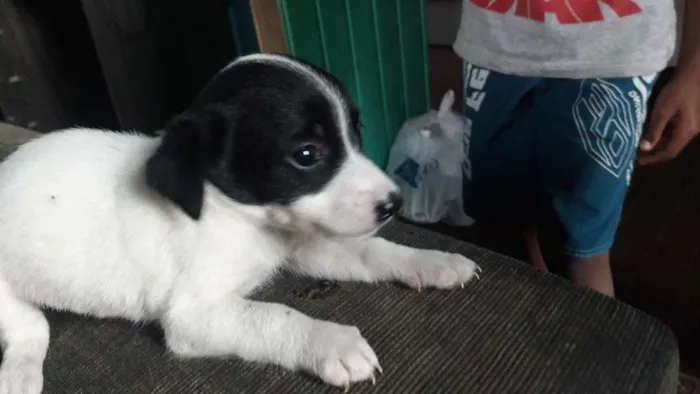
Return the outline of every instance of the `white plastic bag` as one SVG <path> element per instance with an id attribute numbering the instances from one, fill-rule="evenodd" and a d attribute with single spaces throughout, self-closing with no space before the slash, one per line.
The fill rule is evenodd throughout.
<path id="1" fill-rule="evenodd" d="M 449 91 L 444 95 L 438 112 L 434 110 L 405 122 L 398 134 L 391 149 L 387 169 L 388 174 L 400 188 L 404 203 L 399 215 L 411 221 L 422 223 L 435 223 L 441 221 L 456 225 L 470 225 L 474 221 L 464 214 L 462 202 L 462 163 L 464 159 L 463 144 L 464 118 L 452 111 L 454 100 L 454 91 Z"/>

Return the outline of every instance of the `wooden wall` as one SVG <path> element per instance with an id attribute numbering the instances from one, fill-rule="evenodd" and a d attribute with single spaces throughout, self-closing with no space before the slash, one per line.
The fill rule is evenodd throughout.
<path id="1" fill-rule="evenodd" d="M 97 58 L 79 0 L 63 0 L 59 2 L 36 0 L 3 0 L 0 9 L 0 95 L 0 112 L 7 121 L 42 131 L 75 125 L 115 127 L 116 122 L 104 85 Z"/>
<path id="2" fill-rule="evenodd" d="M 212 76 L 236 55 L 227 11 L 228 0 L 185 2 L 165 0 L 3 0 L 0 10 L 0 112 L 6 121 L 44 131 L 76 125 L 149 131 L 160 128 L 166 120 L 188 105 Z"/>
<path id="3" fill-rule="evenodd" d="M 161 0 L 84 0 L 82 2 L 102 66 L 112 101 L 121 127 L 148 130 L 160 128 L 172 115 L 186 107 L 209 79 L 222 67 L 233 59 L 235 51 L 227 13 L 227 0 L 216 0 L 189 2 Z"/>

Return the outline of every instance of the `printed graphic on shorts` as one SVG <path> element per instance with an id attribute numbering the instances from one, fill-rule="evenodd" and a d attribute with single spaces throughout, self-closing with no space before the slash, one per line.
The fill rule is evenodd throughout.
<path id="1" fill-rule="evenodd" d="M 613 84 L 602 80 L 583 80 L 580 85 L 579 95 L 573 105 L 573 116 L 585 150 L 599 165 L 618 179 L 626 171 L 628 164 L 635 152 L 636 148 L 637 122 L 632 101 L 628 99 L 623 91 Z"/>
<path id="2" fill-rule="evenodd" d="M 489 70 L 474 66 L 470 63 L 464 62 L 463 79 L 463 87 L 465 126 L 463 144 L 465 159 L 463 163 L 463 173 L 468 181 L 472 179 L 472 166 L 470 156 L 470 148 L 473 122 L 471 116 L 479 111 L 486 97 L 486 93 L 484 88 L 490 74 Z"/>
<path id="3" fill-rule="evenodd" d="M 490 71 L 486 69 L 478 67 L 468 63 L 465 63 L 464 82 L 464 105 L 468 108 L 478 113 L 486 96 L 486 92 L 483 91 L 484 88 L 490 73 Z"/>
<path id="4" fill-rule="evenodd" d="M 655 73 L 647 76 L 641 76 L 632 78 L 633 85 L 639 92 L 641 94 L 642 102 L 646 103 L 651 93 L 651 90 L 656 79 L 659 73 Z"/>
<path id="5" fill-rule="evenodd" d="M 642 13 L 641 7 L 634 0 L 471 0 L 471 3 L 483 9 L 502 14 L 512 14 L 516 16 L 539 22 L 544 22 L 549 14 L 551 20 L 556 21 L 561 24 L 577 24 L 603 21 L 615 18 L 621 18 Z"/>
<path id="6" fill-rule="evenodd" d="M 613 83 L 598 79 L 594 80 L 583 80 L 580 84 L 579 94 L 572 108 L 573 117 L 584 148 L 588 155 L 604 169 L 617 178 L 624 176 L 629 181 L 634 160 L 646 113 L 646 103 L 651 87 L 645 78 L 639 77 L 632 80 L 629 91 L 624 91 Z"/>

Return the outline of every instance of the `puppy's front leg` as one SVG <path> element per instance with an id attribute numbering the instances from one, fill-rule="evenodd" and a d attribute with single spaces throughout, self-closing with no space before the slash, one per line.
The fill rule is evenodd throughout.
<path id="1" fill-rule="evenodd" d="M 418 249 L 397 244 L 378 237 L 356 240 L 313 239 L 296 249 L 294 266 L 298 271 L 307 275 L 320 278 L 338 280 L 355 280 L 369 282 L 396 280 L 419 290 L 424 287 L 450 288 L 463 285 L 474 277 L 478 277 L 479 267 L 471 260 L 461 255 L 434 250 Z"/>
<path id="2" fill-rule="evenodd" d="M 285 305 L 252 301 L 232 296 L 210 299 L 193 294 L 182 294 L 175 299 L 162 321 L 168 346 L 174 353 L 185 356 L 217 356 L 234 355 L 249 361 L 274 363 L 293 370 L 303 370 L 316 375 L 329 384 L 347 388 L 352 381 L 374 380 L 375 369 L 379 369 L 378 360 L 374 352 L 357 328 L 311 318 Z"/>

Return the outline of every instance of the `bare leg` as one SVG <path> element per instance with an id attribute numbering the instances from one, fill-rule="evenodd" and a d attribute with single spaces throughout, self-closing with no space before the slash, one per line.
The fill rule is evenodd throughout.
<path id="1" fill-rule="evenodd" d="M 527 252 L 528 262 L 535 267 L 544 271 L 548 271 L 539 243 L 538 232 L 537 226 L 534 224 L 529 224 L 525 229 L 523 235 Z"/>
<path id="2" fill-rule="evenodd" d="M 612 275 L 610 265 L 610 256 L 609 252 L 602 253 L 598 255 L 589 257 L 579 257 L 569 256 L 562 253 L 549 242 L 545 239 L 540 238 L 540 243 L 543 247 L 542 251 L 550 270 L 559 275 L 564 276 L 577 284 L 597 291 L 614 298 L 614 288 Z"/>
<path id="3" fill-rule="evenodd" d="M 525 229 L 524 236 L 529 260 L 532 265 L 545 271 L 549 271 L 557 275 L 564 276 L 578 285 L 592 289 L 610 297 L 614 297 L 614 287 L 610 264 L 610 256 L 609 251 L 593 256 L 583 257 L 572 256 L 562 252 L 563 240 L 559 237 L 552 237 L 550 231 L 549 236 L 538 227 L 530 226 Z"/>
<path id="4" fill-rule="evenodd" d="M 609 258 L 609 252 L 591 257 L 570 257 L 565 261 L 565 265 L 568 277 L 574 282 L 580 285 L 585 286 L 614 298 L 614 288 Z"/>

